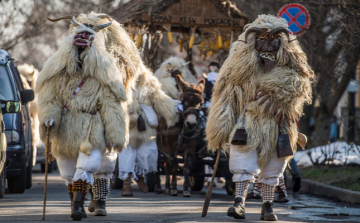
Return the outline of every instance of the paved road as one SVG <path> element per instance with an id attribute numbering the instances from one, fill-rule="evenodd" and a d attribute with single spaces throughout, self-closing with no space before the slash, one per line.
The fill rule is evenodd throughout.
<path id="1" fill-rule="evenodd" d="M 159 195 L 152 193 L 142 194 L 134 184 L 133 187 L 134 197 L 121 197 L 121 190 L 112 190 L 107 206 L 108 216 L 104 217 L 96 217 L 88 213 L 88 217 L 82 221 L 99 222 L 265 222 L 259 220 L 261 205 L 261 201 L 248 200 L 246 205 L 246 220 L 236 220 L 226 216 L 227 209 L 233 202 L 233 197 L 226 195 L 225 189 L 221 188 L 223 184 L 218 184 L 214 191 L 207 218 L 201 218 L 202 207 L 207 187 L 200 192 L 193 192 L 191 198 L 185 198 L 181 196 L 175 197 L 167 196 L 163 194 Z M 291 201 L 286 204 L 275 204 L 275 210 L 277 215 L 281 222 L 360 222 L 360 206 L 346 204 L 334 202 L 330 200 L 303 194 L 290 195 Z M 6 194 L 4 199 L 0 199 L 0 222 L 42 222 L 43 186 L 44 176 L 40 171 L 39 166 L 36 166 L 33 174 L 33 187 L 22 194 Z M 70 214 L 70 202 L 67 190 L 57 171 L 49 175 L 47 211 L 46 220 L 53 222 L 66 222 L 71 221 Z M 348 216 L 338 215 L 341 213 L 348 214 Z M 86 201 L 87 206 L 90 201 Z"/>

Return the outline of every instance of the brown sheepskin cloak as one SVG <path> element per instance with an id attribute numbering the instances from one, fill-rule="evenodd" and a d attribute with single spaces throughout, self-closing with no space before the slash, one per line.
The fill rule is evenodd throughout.
<path id="1" fill-rule="evenodd" d="M 270 73 L 265 73 L 259 54 L 255 49 L 255 33 L 251 33 L 248 38 L 248 43 L 237 41 L 232 44 L 229 56 L 219 72 L 219 77 L 215 85 L 206 128 L 206 137 L 208 141 L 208 148 L 213 151 L 219 148 L 226 150 L 229 149 L 230 142 L 236 129 L 241 127 L 242 123 L 240 121 L 236 123 L 237 119 L 241 120 L 244 109 L 246 108 L 245 115 L 245 128 L 248 134 L 247 145 L 240 147 L 241 152 L 245 152 L 254 150 L 258 150 L 258 162 L 261 168 L 266 164 L 276 148 L 279 131 L 279 126 L 276 120 L 276 116 L 271 117 L 269 114 L 274 105 L 264 111 L 267 101 L 263 104 L 259 106 L 259 101 L 253 101 L 257 88 L 268 92 L 277 103 L 278 107 L 276 114 L 282 112 L 294 121 L 284 127 L 285 133 L 289 134 L 292 147 L 296 152 L 297 130 L 297 126 L 295 120 L 298 120 L 303 113 L 303 105 L 306 103 L 311 103 L 312 92 L 311 87 L 311 82 L 314 77 L 313 71 L 308 65 L 306 56 L 299 45 L 297 41 L 289 43 L 285 35 L 281 34 L 281 44 L 277 55 L 275 68 Z M 253 23 L 246 25 L 246 29 L 253 27 L 265 28 L 270 31 L 278 27 L 288 28 L 286 20 L 269 15 L 260 15 Z M 239 39 L 244 40 L 245 32 L 239 36 Z M 289 35 L 292 39 L 296 37 Z"/>

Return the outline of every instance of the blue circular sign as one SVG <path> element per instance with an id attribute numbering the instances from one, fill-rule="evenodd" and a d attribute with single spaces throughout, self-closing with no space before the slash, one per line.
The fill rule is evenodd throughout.
<path id="1" fill-rule="evenodd" d="M 308 11 L 303 5 L 295 3 L 291 3 L 293 4 L 288 4 L 284 6 L 280 9 L 278 13 L 278 17 L 285 18 L 288 22 L 288 28 L 292 31 L 294 35 L 299 35 L 303 34 L 310 24 L 310 16 Z"/>

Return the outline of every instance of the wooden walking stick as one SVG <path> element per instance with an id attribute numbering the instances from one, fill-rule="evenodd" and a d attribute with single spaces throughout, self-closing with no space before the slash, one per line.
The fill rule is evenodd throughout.
<path id="1" fill-rule="evenodd" d="M 48 125 L 47 128 L 46 137 L 45 152 L 46 156 L 45 167 L 45 175 L 44 192 L 44 198 L 43 209 L 43 213 L 42 220 L 45 220 L 45 216 L 46 200 L 47 187 L 48 171 L 49 154 L 50 152 L 50 141 L 49 137 L 50 131 L 50 125 Z"/>
<path id="2" fill-rule="evenodd" d="M 218 164 L 220 159 L 221 149 L 219 148 L 217 152 L 217 155 L 213 172 L 210 184 L 207 192 L 206 195 L 203 208 L 202 217 L 205 217 L 207 214 L 208 208 L 209 206 L 212 193 L 212 191 L 214 179 L 216 175 Z"/>

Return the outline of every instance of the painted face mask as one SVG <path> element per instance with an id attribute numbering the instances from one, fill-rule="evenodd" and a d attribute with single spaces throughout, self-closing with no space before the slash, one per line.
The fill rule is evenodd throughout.
<path id="1" fill-rule="evenodd" d="M 74 40 L 73 44 L 78 47 L 79 53 L 78 53 L 80 56 L 81 52 L 83 52 L 86 47 L 91 47 L 92 44 L 94 40 L 94 34 L 102 29 L 107 27 L 111 25 L 113 23 L 109 23 L 97 25 L 82 23 L 76 21 L 75 16 L 67 16 L 56 19 L 52 19 L 48 18 L 49 21 L 56 22 L 65 19 L 70 19 L 72 20 L 72 24 L 76 27 L 82 28 L 80 32 L 79 32 L 74 36 Z M 100 19 L 104 18 L 108 18 L 109 21 L 112 21 L 107 14 L 99 14 L 98 17 Z"/>
<path id="2" fill-rule="evenodd" d="M 277 53 L 280 48 L 281 42 L 280 44 L 280 40 L 281 36 L 280 33 L 284 33 L 287 37 L 289 43 L 295 40 L 296 39 L 290 40 L 290 36 L 288 30 L 284 28 L 280 27 L 273 30 L 269 32 L 267 29 L 261 29 L 256 27 L 252 27 L 247 30 L 245 34 L 245 40 L 239 40 L 246 43 L 247 43 L 247 39 L 249 34 L 253 32 L 257 33 L 256 34 L 256 37 L 255 48 L 264 64 L 264 69 L 265 73 L 270 72 L 275 66 L 276 59 Z"/>

